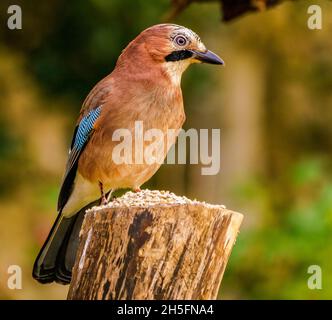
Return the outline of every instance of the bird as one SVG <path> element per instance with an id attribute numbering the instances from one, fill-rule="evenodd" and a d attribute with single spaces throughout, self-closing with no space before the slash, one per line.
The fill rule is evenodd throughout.
<path id="1" fill-rule="evenodd" d="M 86 210 L 96 204 L 106 204 L 111 198 L 112 191 L 124 188 L 139 191 L 141 186 L 153 176 L 160 166 L 161 162 L 149 163 L 119 163 L 112 158 L 119 141 L 114 141 L 114 132 L 123 128 L 133 134 L 136 120 L 144 123 L 144 129 L 158 129 L 165 133 L 168 129 L 180 130 L 185 120 L 184 104 L 181 88 L 181 76 L 188 66 L 195 63 L 206 63 L 224 66 L 224 62 L 218 55 L 208 50 L 196 33 L 188 28 L 174 24 L 165 23 L 152 26 L 142 31 L 121 53 L 112 72 L 94 86 L 83 102 L 74 131 L 64 175 L 58 198 L 57 209 L 58 214 L 51 230 L 34 263 L 32 277 L 41 283 L 56 282 L 60 284 L 68 284 L 71 280 L 72 271 L 78 246 L 79 233 Z M 176 143 L 176 134 L 167 146 L 158 148 L 159 156 L 164 160 L 171 145 Z"/>

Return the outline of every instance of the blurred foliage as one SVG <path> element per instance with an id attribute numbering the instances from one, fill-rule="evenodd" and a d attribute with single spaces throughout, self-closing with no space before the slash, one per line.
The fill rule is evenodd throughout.
<path id="1" fill-rule="evenodd" d="M 217 3 L 194 3 L 172 22 L 185 25 L 196 31 L 210 49 L 219 53 L 227 63 L 223 70 L 207 66 L 194 66 L 184 74 L 183 87 L 187 117 L 185 128 L 222 128 L 222 170 L 216 177 L 201 176 L 199 166 L 164 165 L 146 186 L 164 189 L 211 202 L 224 203 L 230 208 L 244 213 L 245 219 L 222 283 L 221 297 L 247 299 L 285 298 L 300 299 L 332 298 L 331 258 L 332 252 L 332 172 L 331 163 L 332 141 L 332 118 L 331 105 L 332 61 L 331 57 L 332 3 L 324 0 L 315 2 L 323 7 L 323 30 L 310 31 L 307 27 L 307 7 L 313 3 L 306 1 L 285 3 L 267 12 L 247 16 L 229 24 L 220 24 L 220 10 Z M 15 1 L 23 9 L 23 30 L 11 31 L 6 28 L 8 0 L 2 0 L 0 6 L 0 201 L 0 241 L 4 244 L 0 254 L 0 297 L 9 299 L 36 298 L 65 298 L 67 288 L 58 285 L 42 286 L 33 281 L 30 274 L 34 259 L 55 217 L 57 193 L 65 165 L 67 150 L 78 111 L 85 96 L 96 82 L 111 71 L 121 50 L 144 28 L 163 21 L 170 9 L 170 1 L 90 0 Z M 7 289 L 7 269 L 10 264 L 19 264 L 23 270 L 23 289 L 15 291 Z M 323 268 L 323 290 L 309 290 L 307 286 L 308 266 L 317 264 Z"/>
<path id="2" fill-rule="evenodd" d="M 260 227 L 245 232 L 239 235 L 237 251 L 235 250 L 228 267 L 230 271 L 226 275 L 224 291 L 231 293 L 230 297 L 242 298 L 243 296 L 255 299 L 331 299 L 332 276 L 330 272 L 331 264 L 330 260 L 332 237 L 331 233 L 332 225 L 332 189 L 331 176 L 325 178 L 326 164 L 314 159 L 307 159 L 295 164 L 283 178 L 292 191 L 291 199 L 281 211 L 273 207 L 273 197 L 266 205 L 264 218 L 260 223 Z M 254 184 L 250 182 L 241 186 L 235 191 L 240 199 L 259 202 L 271 196 L 268 191 L 272 186 L 267 182 Z M 323 276 L 323 290 L 308 290 L 305 278 L 309 278 L 308 269 L 309 265 L 318 265 L 322 268 Z M 230 287 L 229 284 L 235 284 L 235 287 Z M 240 287 L 241 296 L 237 291 Z"/>

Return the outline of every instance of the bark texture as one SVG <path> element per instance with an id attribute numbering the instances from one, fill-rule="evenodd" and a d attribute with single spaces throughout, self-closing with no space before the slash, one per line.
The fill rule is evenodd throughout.
<path id="1" fill-rule="evenodd" d="M 82 228 L 78 253 L 73 271 L 73 277 L 67 299 L 216 299 L 223 274 L 242 221 L 242 215 L 219 206 L 214 206 L 196 201 L 182 202 L 176 202 L 172 202 L 149 205 L 121 205 L 117 207 L 96 207 L 87 212 Z"/>

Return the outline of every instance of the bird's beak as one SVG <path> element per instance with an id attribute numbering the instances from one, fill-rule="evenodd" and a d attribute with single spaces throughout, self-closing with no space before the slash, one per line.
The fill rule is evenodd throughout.
<path id="1" fill-rule="evenodd" d="M 208 50 L 204 52 L 200 51 L 192 50 L 188 50 L 193 53 L 192 59 L 193 58 L 201 62 L 206 63 L 213 64 L 222 65 L 226 64 L 224 62 L 219 56 L 212 52 Z"/>

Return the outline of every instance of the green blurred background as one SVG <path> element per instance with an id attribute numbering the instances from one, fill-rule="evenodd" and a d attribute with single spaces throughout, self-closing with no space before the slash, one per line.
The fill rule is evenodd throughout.
<path id="1" fill-rule="evenodd" d="M 323 29 L 314 31 L 307 28 L 307 8 L 313 1 L 288 2 L 262 13 L 249 14 L 230 23 L 221 23 L 219 3 L 193 4 L 172 21 L 191 28 L 199 34 L 209 49 L 218 53 L 226 62 L 225 69 L 204 65 L 191 67 L 184 75 L 183 88 L 187 117 L 185 128 L 221 128 L 221 172 L 215 176 L 201 176 L 200 165 L 164 165 L 145 187 L 171 190 L 177 194 L 224 205 L 245 215 L 245 219 L 225 273 L 220 293 L 221 299 L 332 299 L 332 171 L 331 162 L 332 140 L 332 2 L 316 0 L 323 10 Z M 36 255 L 56 215 L 56 203 L 71 135 L 81 103 L 94 84 L 111 71 L 121 50 L 142 30 L 151 25 L 162 22 L 170 9 L 170 0 L 151 1 L 113 0 L 66 1 L 62 0 L 36 1 L 15 1 L 23 9 L 23 30 L 11 31 L 7 29 L 7 9 L 12 1 L 2 0 L 0 6 L 0 248 L 0 299 L 65 299 L 68 288 L 58 285 L 40 285 L 31 278 L 31 270 Z M 23 272 L 23 290 L 11 290 L 7 288 L 8 265 L 20 265 Z M 307 270 L 310 265 L 320 265 L 323 273 L 323 290 L 309 290 L 307 284 L 309 276 Z"/>

